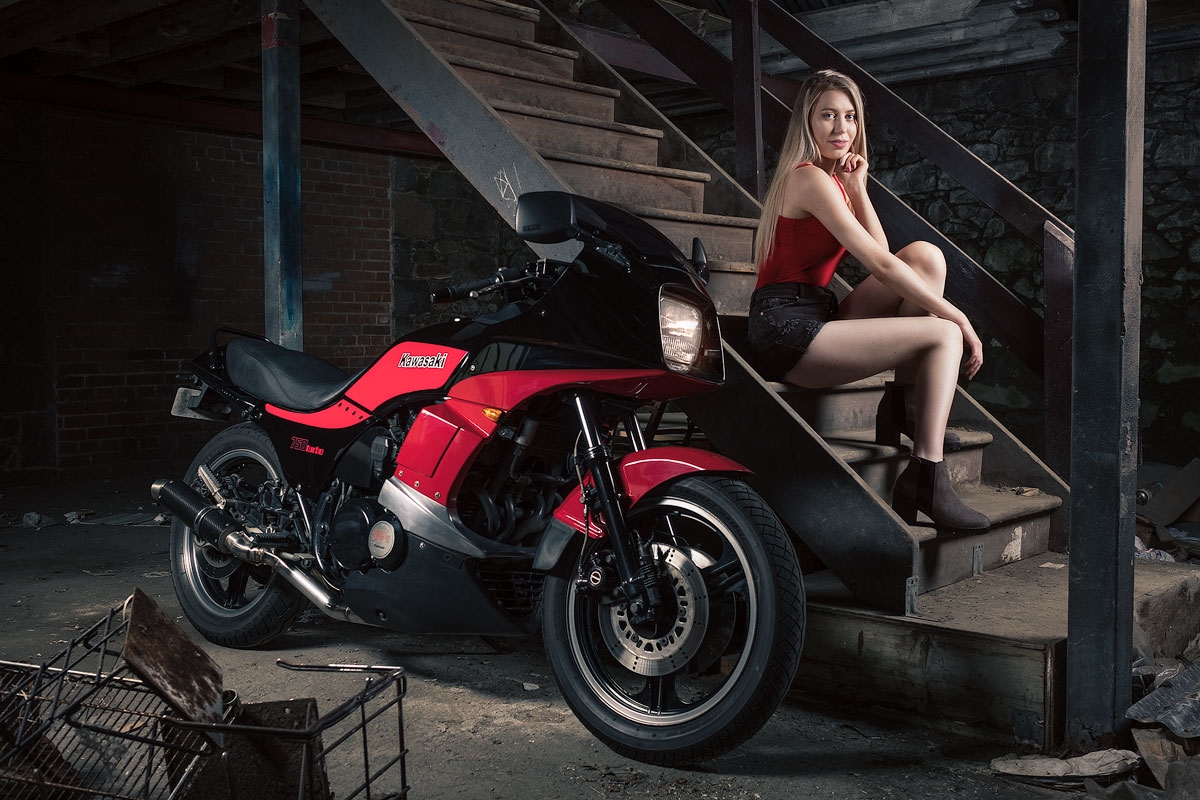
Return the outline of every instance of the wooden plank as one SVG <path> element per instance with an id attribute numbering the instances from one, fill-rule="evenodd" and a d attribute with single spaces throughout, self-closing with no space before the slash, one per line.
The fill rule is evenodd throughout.
<path id="1" fill-rule="evenodd" d="M 982 735 L 1009 743 L 1027 745 L 1048 751 L 1056 745 L 1055 727 L 1062 698 L 1054 692 L 1060 669 L 1062 638 L 1024 640 L 941 627 L 922 620 L 809 602 L 805 648 L 793 692 L 820 700 L 876 707 L 903 716 L 918 716 L 934 725 L 950 727 L 965 726 Z"/>
<path id="2" fill-rule="evenodd" d="M 497 111 L 527 143 L 537 148 L 547 148 L 586 155 L 601 156 L 641 164 L 657 164 L 659 138 L 615 129 L 581 124 L 564 119 L 557 119 L 534 113 L 523 113 L 518 105 L 498 106 Z"/>
<path id="3" fill-rule="evenodd" d="M 749 227 L 658 217 L 642 217 L 666 236 L 686 254 L 690 252 L 693 237 L 700 237 L 710 261 L 729 262 L 745 262 L 752 259 L 754 225 Z M 719 313 L 738 313 L 745 316 L 748 307 L 749 292 L 745 292 L 740 310 L 730 310 Z M 719 292 L 710 281 L 709 290 L 715 300 Z M 733 297 L 729 302 L 736 308 L 741 300 Z M 749 281 L 751 292 L 756 275 L 752 274 Z"/>
<path id="4" fill-rule="evenodd" d="M 632 205 L 697 212 L 704 210 L 704 183 L 699 181 L 576 161 L 560 160 L 557 154 L 542 151 L 542 156 L 553 165 L 556 172 L 580 193 L 603 201 L 621 205 Z"/>
<path id="5" fill-rule="evenodd" d="M 574 67 L 574 58 L 512 43 L 494 38 L 476 36 L 461 31 L 425 24 L 418 20 L 411 20 L 414 27 L 422 37 L 441 52 L 480 60 L 517 69 L 536 69 L 546 74 L 568 79 L 572 78 Z"/>
<path id="6" fill-rule="evenodd" d="M 40 0 L 40 2 L 26 2 L 15 6 L 0 17 L 0 58 L 21 52 L 45 41 L 66 38 L 138 14 L 172 4 L 177 0 L 109 0 L 105 2 L 80 4 L 74 0 Z"/>
<path id="7" fill-rule="evenodd" d="M 588 91 L 581 87 L 572 88 L 561 82 L 540 81 L 530 77 L 504 73 L 489 69 L 485 65 L 469 66 L 460 62 L 455 58 L 449 58 L 465 81 L 491 101 L 507 101 L 556 110 L 562 112 L 611 122 L 615 114 L 615 100 L 613 96 Z"/>
<path id="8" fill-rule="evenodd" d="M 452 2 L 441 0 L 387 0 L 389 4 L 404 16 L 415 14 L 441 19 L 471 28 L 478 31 L 526 41 L 534 41 L 537 12 L 527 8 L 519 10 L 495 4 Z"/>

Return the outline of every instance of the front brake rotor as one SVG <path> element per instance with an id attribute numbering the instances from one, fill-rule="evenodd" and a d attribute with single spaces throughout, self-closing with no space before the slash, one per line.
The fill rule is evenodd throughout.
<path id="1" fill-rule="evenodd" d="M 708 625 L 708 594 L 700 569 L 682 550 L 666 545 L 655 545 L 654 550 L 663 577 L 664 603 L 653 622 L 645 625 L 631 623 L 625 604 L 616 604 L 599 610 L 601 635 L 611 655 L 624 667 L 634 673 L 647 676 L 659 676 L 677 672 L 689 663 L 703 644 Z"/>

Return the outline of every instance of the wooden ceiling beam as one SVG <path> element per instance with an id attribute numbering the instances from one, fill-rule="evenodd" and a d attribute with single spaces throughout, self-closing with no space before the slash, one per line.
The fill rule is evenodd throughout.
<path id="1" fill-rule="evenodd" d="M 213 39 L 136 62 L 139 77 L 137 84 L 142 85 L 171 79 L 191 71 L 259 58 L 262 51 L 261 30 L 256 26 L 245 30 L 233 31 L 220 39 Z M 305 13 L 300 23 L 300 38 L 302 49 L 305 44 L 323 42 L 333 37 L 326 28 L 311 15 Z"/>
<path id="2" fill-rule="evenodd" d="M 111 62 L 135 59 L 221 36 L 231 31 L 257 25 L 260 18 L 260 3 L 249 0 L 236 0 L 231 5 L 193 2 L 155 10 L 120 21 L 99 29 L 108 41 L 108 53 L 102 57 L 63 59 L 59 63 L 42 67 L 38 74 L 54 77 L 62 77 L 83 69 L 92 68 Z"/>
<path id="3" fill-rule="evenodd" d="M 0 11 L 0 58 L 31 49 L 41 44 L 81 34 L 135 15 L 171 5 L 178 0 L 105 0 L 101 2 L 81 3 L 76 0 L 40 0 L 14 4 Z"/>

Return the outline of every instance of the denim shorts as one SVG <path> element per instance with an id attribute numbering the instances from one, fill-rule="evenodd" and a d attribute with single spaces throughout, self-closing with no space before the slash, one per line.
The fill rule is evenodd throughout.
<path id="1" fill-rule="evenodd" d="M 798 283 L 778 283 L 759 288 L 752 295 L 748 320 L 747 339 L 756 369 L 767 380 L 778 381 L 798 362 L 825 323 L 836 316 L 839 307 L 836 295 L 827 287 Z"/>

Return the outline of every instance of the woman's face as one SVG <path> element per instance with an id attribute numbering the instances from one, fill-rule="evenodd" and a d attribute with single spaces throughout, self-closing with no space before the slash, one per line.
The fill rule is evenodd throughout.
<path id="1" fill-rule="evenodd" d="M 850 97 L 845 91 L 838 89 L 830 89 L 821 94 L 812 109 L 809 121 L 810 128 L 822 159 L 828 162 L 835 162 L 850 152 L 851 145 L 857 137 L 859 121 L 857 111 Z"/>

